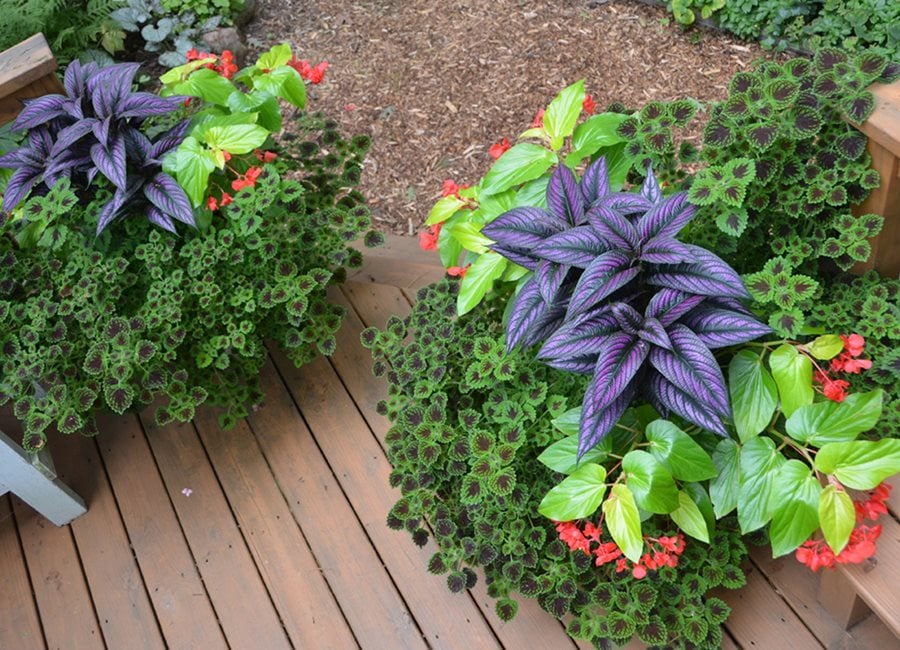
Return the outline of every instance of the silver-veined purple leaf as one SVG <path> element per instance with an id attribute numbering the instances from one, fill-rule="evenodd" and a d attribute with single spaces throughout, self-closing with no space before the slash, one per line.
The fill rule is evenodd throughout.
<path id="1" fill-rule="evenodd" d="M 570 267 L 545 260 L 542 260 L 538 265 L 535 271 L 535 275 L 542 298 L 547 304 L 552 304 L 569 271 Z"/>
<path id="2" fill-rule="evenodd" d="M 605 345 L 606 337 L 616 331 L 619 326 L 609 307 L 605 306 L 564 323 L 551 335 L 547 339 L 537 355 L 538 359 L 562 359 L 568 357 L 574 358 L 587 354 L 595 354 Z"/>
<path id="3" fill-rule="evenodd" d="M 697 261 L 691 246 L 672 238 L 660 235 L 653 238 L 649 241 L 645 242 L 641 250 L 640 258 L 642 262 L 659 265 L 666 264 L 693 263 Z"/>
<path id="4" fill-rule="evenodd" d="M 492 240 L 505 249 L 518 251 L 524 253 L 530 253 L 536 245 L 551 235 L 560 231 L 564 228 L 555 217 L 545 210 L 538 208 L 525 206 L 514 208 L 504 213 L 482 228 L 482 234 Z"/>
<path id="5" fill-rule="evenodd" d="M 620 329 L 632 336 L 636 336 L 641 328 L 645 317 L 628 304 L 624 302 L 617 302 L 610 305 L 610 309 Z"/>
<path id="6" fill-rule="evenodd" d="M 154 206 L 149 206 L 146 213 L 149 221 L 154 224 L 174 234 L 177 234 L 175 225 L 171 218 Z"/>
<path id="7" fill-rule="evenodd" d="M 750 298 L 740 278 L 730 266 L 714 254 L 698 246 L 689 246 L 698 262 L 689 264 L 679 264 L 656 269 L 646 278 L 648 284 L 682 290 L 693 294 L 709 296 L 722 296 L 740 298 Z"/>
<path id="8" fill-rule="evenodd" d="M 773 333 L 771 328 L 749 315 L 724 309 L 706 308 L 700 308 L 685 315 L 680 322 L 689 327 L 708 348 L 713 349 L 744 343 L 764 335 Z"/>
<path id="9" fill-rule="evenodd" d="M 109 202 L 101 210 L 99 217 L 96 233 L 99 237 L 101 233 L 118 215 L 128 198 L 125 190 L 117 189 Z"/>
<path id="10" fill-rule="evenodd" d="M 67 115 L 74 120 L 85 119 L 84 109 L 81 98 L 80 96 L 75 98 L 66 100 L 63 107 Z"/>
<path id="11" fill-rule="evenodd" d="M 630 403 L 636 392 L 633 384 L 629 384 L 614 400 L 601 409 L 587 413 L 583 406 L 579 432 L 579 442 L 577 455 L 579 459 L 605 437 L 611 431 Z"/>
<path id="12" fill-rule="evenodd" d="M 143 192 L 150 202 L 166 214 L 186 224 L 194 226 L 193 210 L 190 200 L 181 186 L 170 176 L 160 171 L 148 182 L 143 186 Z"/>
<path id="13" fill-rule="evenodd" d="M 584 271 L 577 283 L 569 303 L 567 319 L 569 319 L 592 308 L 602 300 L 634 279 L 640 273 L 640 268 L 636 266 L 631 266 L 632 258 L 624 252 L 613 250 L 600 255 Z"/>
<path id="14" fill-rule="evenodd" d="M 117 112 L 118 104 L 131 94 L 131 88 L 134 77 L 139 68 L 139 63 L 123 63 L 102 68 L 89 78 L 86 85 L 87 92 L 91 95 L 93 106 L 97 117 L 103 118 Z"/>
<path id="15" fill-rule="evenodd" d="M 599 351 L 593 378 L 586 389 L 582 404 L 583 417 L 588 417 L 609 405 L 621 394 L 641 368 L 647 358 L 651 348 L 647 342 L 633 335 L 622 332 L 615 332 L 607 337 L 605 346 Z"/>
<path id="16" fill-rule="evenodd" d="M 162 97 L 148 92 L 131 92 L 119 102 L 117 109 L 117 116 L 121 118 L 136 117 L 141 118 L 168 114 L 180 108 L 187 97 L 179 96 Z"/>
<path id="17" fill-rule="evenodd" d="M 534 256 L 550 261 L 583 269 L 588 267 L 601 253 L 606 252 L 609 248 L 597 232 L 589 225 L 574 227 L 552 235 L 545 239 L 531 250 Z"/>
<path id="18" fill-rule="evenodd" d="M 0 168 L 13 169 L 17 169 L 24 166 L 40 166 L 43 162 L 43 157 L 28 146 L 21 146 L 1 156 L 0 157 Z"/>
<path id="19" fill-rule="evenodd" d="M 152 155 L 153 145 L 149 139 L 137 129 L 125 127 L 121 132 L 125 140 L 126 152 L 129 159 L 136 161 L 140 167 L 154 160 Z"/>
<path id="20" fill-rule="evenodd" d="M 103 175 L 107 178 L 118 188 L 125 189 L 127 180 L 126 159 L 124 138 L 119 134 L 114 134 L 110 139 L 107 147 L 100 143 L 94 144 L 90 150 L 91 159 Z"/>
<path id="21" fill-rule="evenodd" d="M 586 204 L 590 206 L 598 199 L 610 193 L 607 164 L 604 156 L 601 156 L 598 160 L 591 164 L 585 171 L 581 179 L 579 189 Z"/>
<path id="22" fill-rule="evenodd" d="M 645 310 L 645 316 L 658 319 L 662 325 L 666 326 L 670 325 L 706 299 L 702 296 L 687 293 L 676 289 L 662 288 L 650 300 Z"/>
<path id="23" fill-rule="evenodd" d="M 190 120 L 187 119 L 180 122 L 156 139 L 147 157 L 151 159 L 161 160 L 164 155 L 179 145 L 184 139 L 190 127 Z"/>
<path id="24" fill-rule="evenodd" d="M 549 359 L 543 362 L 549 367 L 566 372 L 587 376 L 593 375 L 596 364 L 597 353 L 588 355 L 584 355 L 572 358 Z"/>
<path id="25" fill-rule="evenodd" d="M 645 241 L 659 236 L 664 237 L 673 237 L 695 217 L 696 207 L 687 202 L 688 192 L 678 192 L 660 202 L 656 203 L 637 221 L 636 226 L 641 238 Z"/>
<path id="26" fill-rule="evenodd" d="M 73 60 L 67 67 L 64 76 L 63 84 L 69 97 L 79 97 L 84 93 L 86 80 L 98 70 L 97 64 L 93 62 L 86 64 L 82 64 L 77 60 Z"/>
<path id="27" fill-rule="evenodd" d="M 56 136 L 56 140 L 50 152 L 50 157 L 56 157 L 67 151 L 77 142 L 87 135 L 91 133 L 98 120 L 91 118 L 86 118 L 60 130 Z M 105 140 L 102 141 L 105 145 Z"/>
<path id="28" fill-rule="evenodd" d="M 693 424 L 722 436 L 728 435 L 720 417 L 709 409 L 705 402 L 702 394 L 696 396 L 682 391 L 657 372 L 652 372 L 646 390 L 648 399 L 662 415 L 667 410 L 675 413 Z"/>
<path id="29" fill-rule="evenodd" d="M 723 417 L 729 417 L 731 412 L 724 378 L 721 369 L 707 346 L 686 326 L 676 323 L 666 329 L 673 347 L 669 350 L 655 346 L 650 352 L 649 359 L 655 369 L 677 388 L 688 394 L 702 398 L 711 411 Z"/>
<path id="30" fill-rule="evenodd" d="M 520 341 L 520 345 L 525 346 L 535 345 L 542 342 L 556 330 L 564 322 L 565 310 L 564 306 L 560 305 L 550 305 L 549 308 L 534 321 L 531 327 Z"/>
<path id="31" fill-rule="evenodd" d="M 109 138 L 109 133 L 112 120 L 112 117 L 108 117 L 102 120 L 92 119 L 92 130 L 95 136 L 98 141 L 105 144 Z"/>
<path id="32" fill-rule="evenodd" d="M 638 336 L 654 345 L 668 350 L 672 350 L 672 343 L 665 328 L 659 320 L 651 317 L 646 317 L 643 322 L 640 330 Z"/>
<path id="33" fill-rule="evenodd" d="M 741 302 L 734 298 L 719 296 L 705 298 L 703 305 L 705 307 L 718 307 L 741 313 L 748 315 L 753 315 L 751 311 Z"/>
<path id="34" fill-rule="evenodd" d="M 51 94 L 33 99 L 24 100 L 24 107 L 17 117 L 12 126 L 13 130 L 19 130 L 30 129 L 48 122 L 56 118 L 65 116 L 64 104 L 67 98 L 59 94 Z"/>
<path id="35" fill-rule="evenodd" d="M 609 249 L 618 249 L 629 252 L 635 252 L 640 244 L 640 236 L 631 222 L 619 213 L 607 207 L 595 206 L 590 209 L 586 215 L 589 223 L 604 241 Z"/>
<path id="36" fill-rule="evenodd" d="M 648 166 L 645 179 L 640 190 L 640 194 L 653 204 L 655 204 L 661 201 L 663 197 L 661 188 L 652 170 L 652 166 Z"/>
<path id="37" fill-rule="evenodd" d="M 552 307 L 543 300 L 536 277 L 532 277 L 524 283 L 520 291 L 515 297 L 509 316 L 506 329 L 507 345 L 507 351 L 514 349 L 528 333 L 529 329 Z"/>
<path id="38" fill-rule="evenodd" d="M 547 187 L 546 195 L 548 207 L 551 213 L 562 220 L 570 227 L 581 223 L 584 217 L 584 209 L 583 198 L 579 190 L 576 178 L 571 170 L 564 165 L 559 165 L 552 175 Z"/>
<path id="39" fill-rule="evenodd" d="M 54 135 L 48 127 L 44 126 L 39 126 L 28 131 L 28 140 L 32 149 L 39 153 L 45 158 L 50 156 L 54 141 Z"/>
<path id="40" fill-rule="evenodd" d="M 539 262 L 536 257 L 528 253 L 524 253 L 517 249 L 509 248 L 495 244 L 491 246 L 492 250 L 501 255 L 510 261 L 523 267 L 531 271 L 535 271 Z"/>
<path id="41" fill-rule="evenodd" d="M 593 202 L 592 207 L 603 207 L 623 215 L 643 213 L 652 207 L 650 203 L 645 197 L 638 194 L 627 192 L 614 192 L 600 197 Z"/>
<path id="42" fill-rule="evenodd" d="M 28 194 L 34 186 L 41 178 L 41 170 L 30 166 L 25 166 L 17 169 L 10 178 L 4 192 L 2 207 L 4 211 L 9 212 L 19 204 Z"/>

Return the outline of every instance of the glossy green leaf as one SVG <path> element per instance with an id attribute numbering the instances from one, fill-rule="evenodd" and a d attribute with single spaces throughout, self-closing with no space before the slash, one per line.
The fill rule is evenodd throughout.
<path id="1" fill-rule="evenodd" d="M 562 90 L 549 104 L 544 114 L 543 125 L 551 140 L 551 145 L 554 150 L 560 149 L 565 138 L 572 135 L 579 116 L 582 112 L 585 95 L 583 79 Z"/>
<path id="2" fill-rule="evenodd" d="M 604 502 L 602 507 L 607 527 L 612 537 L 627 558 L 636 563 L 641 557 L 644 547 L 639 512 L 633 495 L 627 486 L 621 483 L 616 483 L 611 489 L 609 498 Z"/>
<path id="3" fill-rule="evenodd" d="M 206 64 L 215 62 L 215 57 L 207 57 L 207 58 L 191 61 L 185 64 L 171 69 L 165 73 L 160 78 L 160 82 L 164 84 L 169 85 L 187 78 L 193 72 L 204 67 Z M 169 96 L 179 93 L 173 92 L 164 92 L 162 96 Z"/>
<path id="4" fill-rule="evenodd" d="M 733 357 L 728 369 L 729 388 L 734 421 L 740 441 L 744 442 L 760 433 L 771 421 L 778 403 L 778 393 L 775 381 L 763 364 L 762 357 L 751 350 L 741 350 Z"/>
<path id="5" fill-rule="evenodd" d="M 822 360 L 828 360 L 840 354 L 844 347 L 843 340 L 837 335 L 829 334 L 819 336 L 804 347 L 816 358 Z"/>
<path id="6" fill-rule="evenodd" d="M 503 274 L 508 263 L 506 259 L 497 253 L 491 251 L 479 257 L 471 266 L 462 282 L 457 300 L 457 308 L 459 315 L 465 314 L 477 305 L 491 288 L 494 281 Z"/>
<path id="7" fill-rule="evenodd" d="M 452 231 L 447 226 L 460 216 L 458 215 L 446 221 L 438 236 L 438 252 L 442 263 L 445 268 L 459 265 L 459 259 L 464 249 L 461 243 L 452 235 Z"/>
<path id="8" fill-rule="evenodd" d="M 551 423 L 555 428 L 568 436 L 579 434 L 582 408 L 579 406 L 570 409 L 551 421 Z"/>
<path id="9" fill-rule="evenodd" d="M 453 195 L 449 195 L 441 198 L 433 206 L 425 223 L 428 226 L 444 222 L 457 212 L 466 203 Z"/>
<path id="10" fill-rule="evenodd" d="M 202 202 L 208 187 L 209 176 L 216 166 L 214 155 L 194 138 L 189 136 L 181 144 L 178 148 L 174 164 L 178 181 L 190 199 L 194 207 L 198 207 Z"/>
<path id="11" fill-rule="evenodd" d="M 803 405 L 812 403 L 814 395 L 812 384 L 812 363 L 808 358 L 798 352 L 795 346 L 788 344 L 783 344 L 770 354 L 769 363 L 775 381 L 777 385 L 781 403 L 781 409 L 788 417 L 798 408 Z"/>
<path id="12" fill-rule="evenodd" d="M 715 532 L 716 518 L 711 498 L 705 487 L 701 483 L 689 482 L 683 485 L 683 489 L 691 498 L 697 506 L 704 518 L 707 527 L 707 531 L 711 534 Z"/>
<path id="13" fill-rule="evenodd" d="M 626 482 L 638 506 L 642 509 L 652 513 L 665 514 L 670 513 L 678 507 L 678 492 L 671 473 L 655 458 L 650 454 L 641 450 L 632 450 L 625 455 L 622 462 L 622 469 Z"/>
<path id="14" fill-rule="evenodd" d="M 256 64 L 257 68 L 265 70 L 272 70 L 280 66 L 287 64 L 290 60 L 292 55 L 290 47 L 286 42 L 272 47 L 269 51 L 261 54 Z"/>
<path id="15" fill-rule="evenodd" d="M 878 486 L 883 480 L 900 472 L 900 439 L 892 438 L 876 441 L 855 440 L 851 442 L 829 443 L 822 446 L 815 458 L 816 469 L 827 474 L 833 474 L 844 486 L 861 490 L 870 490 Z"/>
<path id="16" fill-rule="evenodd" d="M 513 203 L 513 207 L 519 207 L 523 206 L 547 208 L 546 192 L 550 178 L 550 174 L 546 174 L 523 185 L 516 193 Z"/>
<path id="17" fill-rule="evenodd" d="M 226 106 L 229 98 L 237 90 L 233 83 L 213 70 L 202 68 L 195 71 L 186 81 L 176 84 L 173 89 L 175 94 L 184 94 L 198 97 L 208 102 L 221 106 Z"/>
<path id="18" fill-rule="evenodd" d="M 818 507 L 819 525 L 830 548 L 836 556 L 844 549 L 856 524 L 856 514 L 852 499 L 844 490 L 840 490 L 834 485 L 829 484 L 822 491 L 819 498 Z"/>
<path id="19" fill-rule="evenodd" d="M 785 461 L 778 470 L 771 499 L 772 521 L 769 528 L 769 534 L 773 557 L 779 557 L 794 550 L 811 536 L 819 528 L 818 506 L 822 489 L 808 465 L 796 459 Z"/>
<path id="20" fill-rule="evenodd" d="M 282 115 L 278 100 L 274 97 L 267 97 L 264 101 L 259 104 L 256 110 L 258 111 L 258 124 L 266 129 L 271 133 L 277 133 L 281 131 L 283 123 Z"/>
<path id="21" fill-rule="evenodd" d="M 606 490 L 606 471 L 601 465 L 594 463 L 584 463 L 575 471 L 547 493 L 539 505 L 538 511 L 544 516 L 555 521 L 569 521 L 590 516 L 595 513 L 602 501 Z"/>
<path id="22" fill-rule="evenodd" d="M 721 518 L 733 511 L 737 507 L 740 481 L 740 449 L 732 439 L 722 439 L 717 445 L 712 456 L 713 463 L 717 471 L 717 475 L 710 481 L 710 496 L 712 500 L 717 518 Z"/>
<path id="23" fill-rule="evenodd" d="M 672 519 L 685 534 L 709 544 L 709 533 L 706 521 L 703 515 L 694 500 L 684 491 L 678 491 L 678 507 L 669 514 Z"/>
<path id="24" fill-rule="evenodd" d="M 302 78 L 294 68 L 287 66 L 281 66 L 266 74 L 258 75 L 253 78 L 254 90 L 264 92 L 281 98 L 295 106 L 303 108 L 306 102 L 306 95 L 305 84 Z"/>
<path id="25" fill-rule="evenodd" d="M 266 129 L 256 124 L 233 125 L 235 126 L 214 127 L 207 129 L 204 135 L 205 141 L 210 147 L 238 155 L 248 153 L 261 146 L 270 134 Z"/>
<path id="26" fill-rule="evenodd" d="M 487 237 L 481 234 L 482 225 L 466 220 L 461 220 L 446 226 L 449 232 L 465 249 L 478 254 L 483 254 L 488 252 L 490 246 L 495 242 Z"/>
<path id="27" fill-rule="evenodd" d="M 540 176 L 558 161 L 556 154 L 544 147 L 527 142 L 517 144 L 503 154 L 494 164 L 484 177 L 481 187 L 480 195 L 496 194 L 518 185 L 534 179 Z"/>
<path id="28" fill-rule="evenodd" d="M 538 456 L 538 460 L 550 469 L 563 474 L 570 474 L 585 463 L 600 463 L 606 459 L 611 447 L 611 442 L 607 436 L 582 456 L 580 462 L 577 455 L 579 435 L 576 433 L 556 442 L 548 447 Z"/>
<path id="29" fill-rule="evenodd" d="M 819 447 L 827 443 L 852 441 L 861 433 L 874 427 L 882 412 L 883 390 L 878 389 L 865 393 L 850 394 L 843 402 L 826 401 L 801 406 L 788 418 L 785 424 L 786 432 L 797 441 Z"/>
<path id="30" fill-rule="evenodd" d="M 488 223 L 492 221 L 500 215 L 515 207 L 516 190 L 509 189 L 505 191 L 495 194 L 490 194 L 478 197 L 479 206 L 476 212 L 477 218 L 480 223 Z"/>
<path id="31" fill-rule="evenodd" d="M 604 156 L 607 164 L 610 187 L 612 191 L 620 191 L 623 187 L 628 174 L 634 163 L 634 159 L 626 153 L 626 143 L 622 143 L 603 149 L 598 153 Z"/>
<path id="32" fill-rule="evenodd" d="M 666 468 L 674 478 L 685 481 L 700 481 L 712 478 L 718 473 L 708 453 L 688 435 L 671 422 L 659 419 L 652 422 L 646 427 L 645 435 L 650 444 L 648 448 L 650 454 Z"/>
<path id="33" fill-rule="evenodd" d="M 755 437 L 746 442 L 742 447 L 740 453 L 740 483 L 738 493 L 738 518 L 742 533 L 747 533 L 757 529 L 769 522 L 772 516 L 771 497 L 777 481 L 778 471 L 785 460 L 784 456 L 776 450 L 774 443 L 769 437 Z"/>
<path id="34" fill-rule="evenodd" d="M 616 133 L 617 127 L 626 119 L 627 115 L 616 113 L 602 113 L 589 118 L 576 127 L 573 136 L 572 145 L 573 151 L 566 157 L 566 165 L 572 167 L 576 166 L 585 158 L 593 155 L 601 148 L 624 142 L 623 138 Z"/>

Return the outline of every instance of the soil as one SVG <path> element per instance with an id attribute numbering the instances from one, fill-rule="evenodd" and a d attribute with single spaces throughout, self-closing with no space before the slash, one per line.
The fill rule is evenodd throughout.
<path id="1" fill-rule="evenodd" d="M 257 49 L 287 40 L 301 59 L 330 62 L 324 82 L 311 88 L 309 108 L 335 115 L 350 133 L 369 133 L 373 139 L 360 188 L 368 198 L 378 230 L 412 236 L 421 226 L 446 179 L 469 184 L 481 177 L 491 164 L 490 146 L 506 137 L 512 142 L 559 90 L 581 78 L 600 109 L 615 100 L 636 108 L 652 99 L 665 100 L 688 97 L 703 101 L 723 99 L 731 75 L 767 55 L 759 46 L 707 28 L 681 29 L 663 8 L 625 0 L 259 0 L 256 18 L 245 28 L 249 43 Z M 686 136 L 696 142 L 700 137 L 696 124 Z"/>

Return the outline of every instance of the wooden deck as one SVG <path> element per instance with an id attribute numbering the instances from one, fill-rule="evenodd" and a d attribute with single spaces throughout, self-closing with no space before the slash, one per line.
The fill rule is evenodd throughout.
<path id="1" fill-rule="evenodd" d="M 104 418 L 98 439 L 67 437 L 50 441 L 58 472 L 89 504 L 88 514 L 58 529 L 15 498 L 0 497 L 0 649 L 61 648 L 338 648 L 559 649 L 579 647 L 566 637 L 562 625 L 525 598 L 513 623 L 500 624 L 481 581 L 469 594 L 451 595 L 442 578 L 429 575 L 424 566 L 434 548 L 417 549 L 406 534 L 387 529 L 384 518 L 398 496 L 388 485 L 389 466 L 380 443 L 389 423 L 374 410 L 386 387 L 371 376 L 368 353 L 357 343 L 360 330 L 407 311 L 415 288 L 441 276 L 431 255 L 421 255 L 411 240 L 391 239 L 387 247 L 367 254 L 367 262 L 333 298 L 350 308 L 335 355 L 297 370 L 276 352 L 262 374 L 267 406 L 230 431 L 220 432 L 213 414 L 202 410 L 193 424 L 158 427 L 142 416 Z M 747 588 L 721 594 L 735 609 L 727 625 L 726 648 L 803 650 L 809 648 L 896 648 L 900 643 L 873 615 L 845 633 L 814 600 L 818 579 L 791 558 L 772 561 L 761 551 L 754 553 Z M 7 416 L 0 424 L 12 437 L 19 434 Z"/>

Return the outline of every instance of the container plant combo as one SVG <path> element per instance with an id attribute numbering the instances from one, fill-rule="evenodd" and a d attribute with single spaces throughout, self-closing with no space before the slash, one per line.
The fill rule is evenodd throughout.
<path id="1" fill-rule="evenodd" d="M 159 94 L 132 90 L 137 64 L 96 65 L 72 62 L 65 71 L 65 95 L 47 95 L 29 102 L 12 126 L 27 135 L 0 158 L 0 167 L 8 169 L 0 225 L 0 405 L 12 401 L 14 416 L 23 423 L 25 448 L 41 448 L 51 427 L 64 433 L 96 431 L 92 414 L 99 409 L 122 413 L 157 401 L 157 421 L 191 421 L 196 407 L 207 402 L 225 407 L 219 421 L 227 427 L 261 400 L 257 377 L 266 357 L 265 341 L 276 341 L 297 366 L 333 349 L 344 309 L 326 301 L 325 288 L 363 260 L 352 244 L 369 228 L 369 212 L 356 186 L 368 137 L 342 138 L 335 121 L 311 113 L 283 121 L 281 101 L 302 110 L 306 102 L 305 79 L 312 77 L 309 63 L 297 60 L 285 44 L 262 54 L 255 63 L 239 71 L 230 56 L 189 51 L 189 62 L 162 75 Z M 364 241 L 374 246 L 382 236 L 371 231 Z"/>
<path id="2" fill-rule="evenodd" d="M 847 122 L 861 124 L 875 107 L 867 86 L 900 78 L 900 67 L 877 55 L 823 50 L 814 58 L 762 63 L 730 80 L 728 99 L 703 107 L 692 101 L 651 102 L 635 111 L 615 103 L 599 114 L 582 81 L 565 88 L 511 147 L 507 139 L 491 148 L 496 162 L 472 187 L 447 181 L 421 236 L 422 247 L 437 251 L 450 277 L 420 290 L 410 315 L 364 331 L 361 342 L 372 350 L 375 374 L 388 377 L 388 396 L 378 409 L 393 422 L 387 436 L 392 482 L 402 493 L 386 522 L 423 545 L 431 534 L 439 547 L 427 566 L 457 592 L 473 585 L 480 565 L 502 620 L 516 615 L 516 592 L 568 622 L 569 634 L 604 648 L 636 638 L 652 647 L 719 647 L 729 607 L 710 591 L 744 585 L 748 540 L 770 544 L 774 557 L 791 553 L 812 569 L 862 561 L 873 555 L 889 488 L 881 482 L 900 470 L 900 350 L 900 281 L 870 273 L 856 278 L 847 271 L 870 255 L 868 240 L 882 228 L 881 215 L 850 213 L 880 181 L 866 152 L 866 138 Z M 678 132 L 701 108 L 705 122 L 701 147 L 678 141 Z"/>

